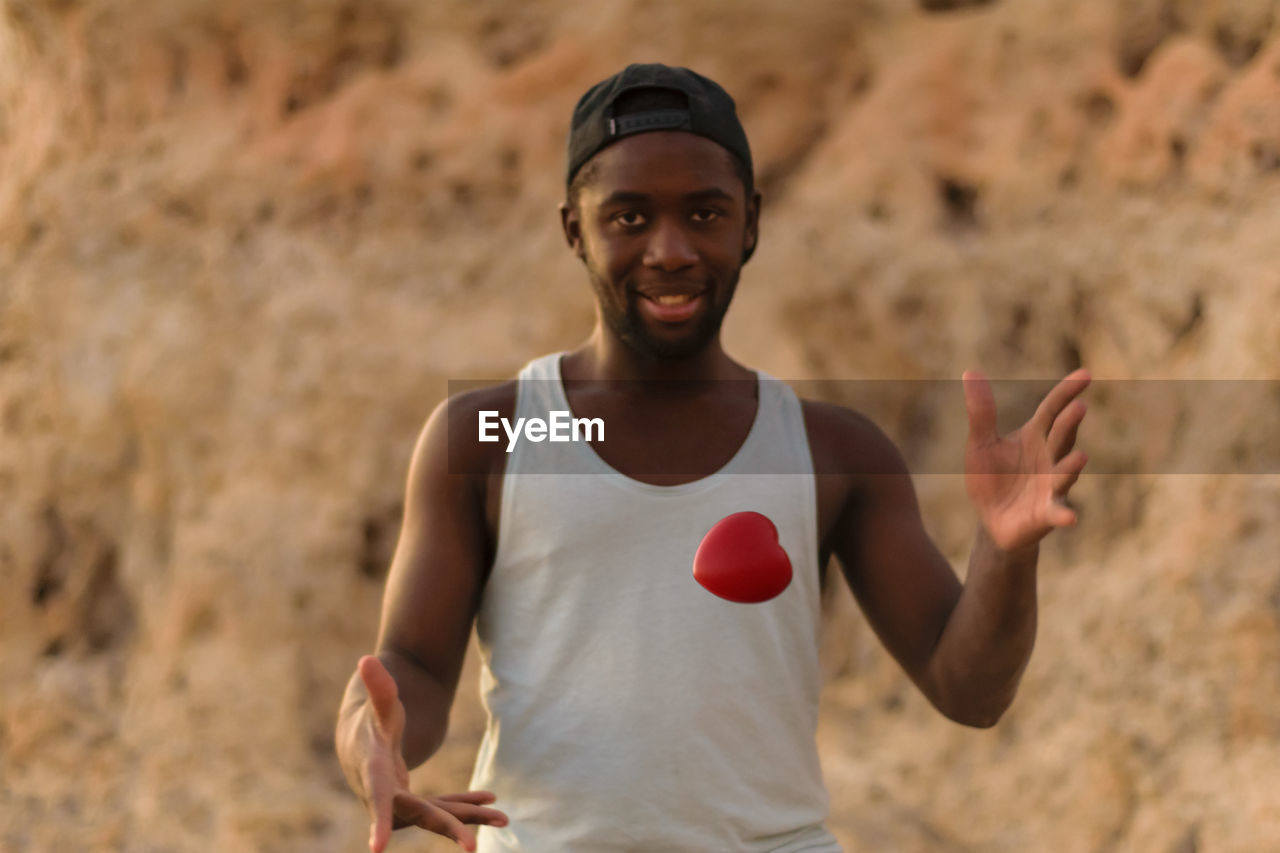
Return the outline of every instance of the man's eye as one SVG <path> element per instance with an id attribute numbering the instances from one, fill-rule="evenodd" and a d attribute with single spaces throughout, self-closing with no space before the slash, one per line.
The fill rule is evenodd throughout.
<path id="1" fill-rule="evenodd" d="M 703 208 L 694 212 L 693 216 L 694 222 L 705 223 L 709 223 L 720 217 L 720 211 L 712 208 Z"/>
<path id="2" fill-rule="evenodd" d="M 616 215 L 614 219 L 625 227 L 632 228 L 641 226 L 645 223 L 645 219 L 644 215 L 637 211 L 625 211 Z"/>

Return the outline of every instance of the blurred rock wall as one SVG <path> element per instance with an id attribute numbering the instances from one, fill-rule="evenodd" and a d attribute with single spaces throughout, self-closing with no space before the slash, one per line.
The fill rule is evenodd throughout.
<path id="1" fill-rule="evenodd" d="M 747 269 L 725 334 L 732 353 L 779 376 L 797 379 L 952 379 L 970 365 L 1005 378 L 1052 378 L 1081 363 L 1105 379 L 1280 379 L 1280 4 L 1271 0 L 1062 0 L 659 3 L 163 0 L 3 0 L 0 28 L 0 851 L 333 851 L 362 849 L 368 828 L 331 755 L 332 717 L 356 658 L 374 642 L 382 580 L 398 530 L 405 465 L 420 424 L 452 380 L 507 376 L 528 358 L 581 341 L 593 322 L 588 286 L 557 232 L 565 125 L 579 93 L 629 60 L 688 64 L 721 81 L 739 100 L 765 195 L 761 248 Z M 835 830 L 851 851 L 1265 851 L 1280 831 L 1280 477 L 1265 474 L 1274 408 L 1214 408 L 1184 399 L 1135 428 L 1102 398 L 1081 434 L 1090 455 L 1132 475 L 1086 476 L 1077 487 L 1083 523 L 1043 547 L 1039 644 L 1015 708 L 990 732 L 957 728 L 928 708 L 868 630 L 843 587 L 831 596 L 821 744 Z M 893 382 L 864 402 L 929 471 L 952 470 L 935 435 L 964 411 L 919 407 Z M 423 791 L 464 786 L 483 719 L 468 675 L 444 751 L 414 776 Z M 931 531 L 961 572 L 974 523 L 957 476 L 924 475 L 918 483 Z M 1170 475 L 1140 464 L 1154 444 L 1167 460 L 1193 456 L 1217 476 Z M 452 849 L 406 836 L 397 849 Z"/>

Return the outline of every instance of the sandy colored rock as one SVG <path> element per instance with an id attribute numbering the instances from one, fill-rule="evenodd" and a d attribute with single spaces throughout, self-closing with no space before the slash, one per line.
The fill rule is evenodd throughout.
<path id="1" fill-rule="evenodd" d="M 961 729 L 931 710 L 879 644 L 839 582 L 828 600 L 820 745 L 832 799 L 831 826 L 849 850 L 1266 852 L 1280 835 L 1280 453 L 1277 420 L 1280 186 L 1280 39 L 1275 2 L 1004 2 L 618 3 L 207 2 L 11 1 L 0 5 L 0 588 L 0 851 L 333 851 L 362 849 L 368 828 L 331 754 L 332 718 L 356 659 L 374 643 L 382 583 L 398 530 L 406 464 L 420 425 L 454 380 L 505 377 L 530 357 L 578 343 L 593 322 L 588 286 L 558 231 L 565 121 L 580 91 L 626 62 L 659 59 L 702 69 L 735 93 L 755 151 L 765 202 L 760 249 L 746 271 L 724 335 L 733 354 L 791 380 L 877 380 L 810 386 L 872 413 L 912 460 L 929 529 L 960 572 L 974 528 L 956 465 L 965 419 L 952 380 L 974 365 L 1001 379 L 1047 379 L 1085 363 L 1100 380 L 1082 438 L 1098 470 L 1077 485 L 1082 523 L 1043 546 L 1039 643 L 1016 704 L 992 731 Z M 442 752 L 413 776 L 421 791 L 464 787 L 484 720 L 470 662 Z M 401 833 L 393 850 L 453 848 Z M 1008 407 L 1026 403 L 1024 386 L 1008 385 Z"/>

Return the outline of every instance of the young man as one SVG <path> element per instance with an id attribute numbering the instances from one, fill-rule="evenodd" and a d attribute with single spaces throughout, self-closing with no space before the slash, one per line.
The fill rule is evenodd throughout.
<path id="1" fill-rule="evenodd" d="M 394 826 L 414 825 L 455 839 L 462 847 L 490 851 L 835 851 L 816 749 L 820 572 L 833 552 L 879 638 L 938 711 L 964 725 L 991 727 L 1011 702 L 1034 643 L 1037 542 L 1054 528 L 1076 522 L 1063 500 L 1086 462 L 1075 441 L 1088 373 L 1074 372 L 1050 391 L 1031 420 L 1010 437 L 998 436 L 993 395 L 981 374 L 964 375 L 970 432 L 966 453 L 966 488 L 982 523 L 963 586 L 923 529 L 909 473 L 893 444 L 863 416 L 836 406 L 798 400 L 786 386 L 737 364 L 721 348 L 719 330 L 743 265 L 756 246 L 761 198 L 753 186 L 750 151 L 731 99 L 718 85 L 686 69 L 636 64 L 587 91 L 573 113 L 563 231 L 595 290 L 598 321 L 591 338 L 576 350 L 535 360 L 513 382 L 453 397 L 434 412 L 421 435 L 410 470 L 403 529 L 388 581 L 377 653 L 361 659 L 343 702 L 335 740 L 343 768 L 371 815 L 371 851 L 381 853 Z M 771 519 L 795 572 L 785 591 L 762 604 L 734 604 L 713 596 L 693 582 L 690 565 L 702 537 L 718 519 L 748 509 Z M 472 784 L 484 790 L 423 799 L 408 791 L 408 771 L 440 747 L 472 624 L 479 630 L 488 725 Z M 543 418 L 558 410 L 604 422 L 608 440 L 594 444 L 479 440 L 479 419 Z"/>

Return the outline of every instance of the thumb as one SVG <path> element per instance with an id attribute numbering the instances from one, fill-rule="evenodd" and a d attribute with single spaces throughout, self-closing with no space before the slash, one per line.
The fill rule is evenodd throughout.
<path id="1" fill-rule="evenodd" d="M 367 692 L 379 726 L 387 735 L 398 736 L 396 726 L 403 712 L 398 699 L 398 689 L 396 683 L 381 661 L 375 655 L 365 655 L 358 661 L 358 670 Z"/>
<path id="2" fill-rule="evenodd" d="M 970 431 L 970 439 L 985 444 L 998 438 L 995 399 L 989 382 L 981 372 L 976 370 L 968 370 L 963 373 L 962 378 Z"/>

